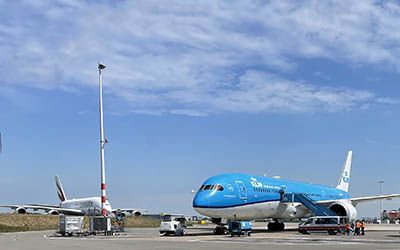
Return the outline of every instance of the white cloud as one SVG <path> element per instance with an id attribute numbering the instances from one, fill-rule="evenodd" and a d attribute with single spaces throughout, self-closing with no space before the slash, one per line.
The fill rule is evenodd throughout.
<path id="1" fill-rule="evenodd" d="M 83 86 L 93 86 L 97 85 L 96 62 L 100 60 L 108 66 L 105 72 L 107 91 L 112 94 L 116 102 L 125 102 L 131 112 L 158 114 L 168 113 L 192 115 L 203 115 L 222 112 L 292 112 L 339 111 L 357 107 L 364 107 L 371 103 L 394 103 L 385 97 L 378 97 L 367 91 L 352 90 L 351 86 L 331 88 L 286 79 L 280 75 L 290 73 L 297 65 L 291 58 L 325 58 L 348 64 L 373 64 L 397 69 L 400 65 L 399 37 L 400 11 L 398 4 L 389 1 L 381 4 L 370 1 L 335 2 L 329 1 L 272 1 L 265 5 L 259 2 L 231 1 L 210 1 L 197 2 L 175 1 L 123 1 L 106 4 L 87 1 L 33 1 L 22 2 L 10 1 L 0 3 L 1 22 L 0 26 L 1 84 L 10 86 L 27 85 L 45 89 L 59 89 L 76 92 Z"/>
<path id="2" fill-rule="evenodd" d="M 240 83 L 236 89 L 219 92 L 216 98 L 211 102 L 215 105 L 215 109 L 219 108 L 224 110 L 231 111 L 258 112 L 268 111 L 291 112 L 312 112 L 325 111 L 332 112 L 351 109 L 358 105 L 365 103 L 374 102 L 375 97 L 373 93 L 366 91 L 359 91 L 347 89 L 320 87 L 313 85 L 286 80 L 272 75 L 263 73 L 256 71 L 250 71 L 240 78 Z"/>

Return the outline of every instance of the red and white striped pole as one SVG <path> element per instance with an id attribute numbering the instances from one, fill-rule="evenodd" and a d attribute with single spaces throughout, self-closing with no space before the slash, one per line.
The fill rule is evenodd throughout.
<path id="1" fill-rule="evenodd" d="M 104 128 L 103 107 L 103 103 L 102 82 L 102 71 L 106 67 L 98 62 L 99 76 L 99 100 L 100 122 L 100 152 L 101 174 L 101 210 L 102 216 L 107 216 L 106 203 L 107 198 L 106 197 L 106 193 L 105 174 L 105 170 L 104 147 L 107 142 L 104 137 Z"/>

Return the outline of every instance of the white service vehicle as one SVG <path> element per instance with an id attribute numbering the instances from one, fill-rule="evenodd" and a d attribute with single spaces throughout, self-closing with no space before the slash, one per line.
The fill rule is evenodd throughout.
<path id="1" fill-rule="evenodd" d="M 186 228 L 186 220 L 184 216 L 163 215 L 162 217 L 161 215 L 161 221 L 159 231 L 161 236 L 175 235 L 179 235 L 180 236 L 184 235 Z"/>
<path id="2" fill-rule="evenodd" d="M 311 217 L 309 218 L 305 221 L 299 224 L 298 229 L 299 232 L 303 234 L 307 234 L 310 232 L 328 232 L 329 235 L 335 235 L 338 233 L 344 233 L 347 220 L 347 218 L 346 217 L 338 216 L 317 216 L 315 217 Z"/>

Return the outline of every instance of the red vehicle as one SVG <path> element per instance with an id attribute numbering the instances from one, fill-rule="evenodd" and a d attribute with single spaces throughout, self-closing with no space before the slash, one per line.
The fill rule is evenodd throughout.
<path id="1" fill-rule="evenodd" d="M 300 233 L 307 234 L 310 232 L 322 232 L 326 231 L 330 235 L 335 235 L 338 233 L 343 233 L 345 230 L 346 218 L 339 216 L 318 216 L 316 217 L 311 217 L 304 222 L 299 224 L 298 230 Z"/>

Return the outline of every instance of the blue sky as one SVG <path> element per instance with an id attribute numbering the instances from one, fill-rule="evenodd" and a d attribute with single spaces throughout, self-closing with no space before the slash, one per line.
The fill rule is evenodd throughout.
<path id="1" fill-rule="evenodd" d="M 145 207 L 154 212 L 165 211 L 192 213 L 190 189 L 195 189 L 209 176 L 225 172 L 243 172 L 257 174 L 279 175 L 285 178 L 329 185 L 335 185 L 348 149 L 355 151 L 351 192 L 352 196 L 364 196 L 379 193 L 378 181 L 383 179 L 385 192 L 400 192 L 397 175 L 399 159 L 400 87 L 398 81 L 400 66 L 400 5 L 395 1 L 295 1 L 171 1 L 0 1 L 0 129 L 3 135 L 3 153 L 0 157 L 0 191 L 1 203 L 36 202 L 57 203 L 53 179 L 54 174 L 61 175 L 68 197 L 79 197 L 99 194 L 97 62 L 102 61 L 107 67 L 104 73 L 106 133 L 109 142 L 106 153 L 108 194 L 114 207 Z M 378 211 L 378 203 L 358 206 L 362 216 L 375 216 Z M 400 201 L 384 202 L 388 209 L 400 208 Z"/>

